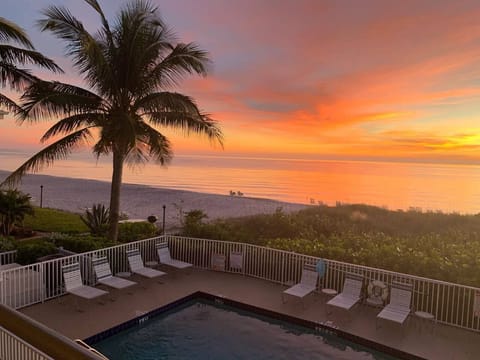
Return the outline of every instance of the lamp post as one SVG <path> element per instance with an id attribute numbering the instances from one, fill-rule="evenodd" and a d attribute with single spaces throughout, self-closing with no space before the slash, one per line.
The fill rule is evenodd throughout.
<path id="1" fill-rule="evenodd" d="M 43 185 L 40 185 L 40 208 L 44 207 L 43 206 Z"/>
<path id="2" fill-rule="evenodd" d="M 163 205 L 163 221 L 162 230 L 162 234 L 165 235 L 165 217 L 166 205 Z"/>

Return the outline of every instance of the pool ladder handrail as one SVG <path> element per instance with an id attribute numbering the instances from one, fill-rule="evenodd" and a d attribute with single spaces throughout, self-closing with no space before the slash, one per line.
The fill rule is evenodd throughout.
<path id="1" fill-rule="evenodd" d="M 107 357 L 100 352 L 89 345 L 80 339 L 75 339 L 74 341 L 78 344 L 85 348 L 96 355 L 103 360 L 109 360 Z"/>

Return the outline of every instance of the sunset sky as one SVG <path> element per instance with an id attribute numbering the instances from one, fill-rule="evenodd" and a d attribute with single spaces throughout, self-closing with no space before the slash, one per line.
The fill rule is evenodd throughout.
<path id="1" fill-rule="evenodd" d="M 183 154 L 200 153 L 275 155 L 301 157 L 401 160 L 480 163 L 480 1 L 414 0 L 410 1 L 370 0 L 293 1 L 287 0 L 153 0 L 158 5 L 163 18 L 175 31 L 182 41 L 194 41 L 210 52 L 214 65 L 208 78 L 188 78 L 178 90 L 196 98 L 201 107 L 219 121 L 225 133 L 225 150 L 213 149 L 204 141 L 172 135 L 176 151 Z M 40 16 L 40 10 L 51 4 L 65 4 L 90 29 L 98 29 L 98 16 L 80 0 L 2 0 L 1 15 L 26 29 L 37 49 L 55 60 L 67 73 L 62 77 L 36 71 L 42 77 L 81 84 L 80 78 L 63 55 L 63 44 L 48 33 L 40 33 L 33 24 Z M 0 149 L 28 148 L 39 149 L 40 134 L 51 124 L 39 124 L 28 128 L 16 126 L 9 115 L 0 121 Z M 122 2 L 102 0 L 101 3 L 111 19 Z"/>

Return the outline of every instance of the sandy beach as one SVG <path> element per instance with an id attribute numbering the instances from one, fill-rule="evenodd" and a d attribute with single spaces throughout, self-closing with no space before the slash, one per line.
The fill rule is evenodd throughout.
<path id="1" fill-rule="evenodd" d="M 289 203 L 266 199 L 202 193 L 132 184 L 123 184 L 121 198 L 121 212 L 127 214 L 130 219 L 145 219 L 150 215 L 156 215 L 161 223 L 163 205 L 166 205 L 166 229 L 178 227 L 180 222 L 180 211 L 185 212 L 196 209 L 201 209 L 208 215 L 208 219 L 213 219 L 244 216 L 265 213 L 274 213 L 280 206 L 285 213 L 305 208 L 307 205 Z M 73 212 L 82 213 L 85 208 L 89 208 L 96 203 L 109 204 L 110 186 L 109 182 L 42 175 L 26 175 L 17 188 L 23 192 L 30 194 L 34 205 L 40 206 L 40 186 L 43 185 L 43 207 L 67 210 Z M 7 176 L 8 172 L 0 170 L 0 181 Z"/>

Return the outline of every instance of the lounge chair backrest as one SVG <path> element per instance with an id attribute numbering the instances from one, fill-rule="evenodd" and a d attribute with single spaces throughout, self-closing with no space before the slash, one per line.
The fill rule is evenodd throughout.
<path id="1" fill-rule="evenodd" d="M 172 261 L 172 260 L 167 242 L 163 242 L 161 243 L 157 243 L 156 246 L 157 251 L 160 263 L 167 263 Z"/>
<path id="2" fill-rule="evenodd" d="M 300 283 L 304 285 L 317 287 L 318 275 L 318 274 L 314 265 L 309 264 L 305 264 L 303 269 Z"/>
<path id="3" fill-rule="evenodd" d="M 390 302 L 391 305 L 396 305 L 401 307 L 410 308 L 412 296 L 413 287 L 411 284 L 407 284 L 394 282 L 391 287 Z"/>
<path id="4" fill-rule="evenodd" d="M 130 268 L 133 272 L 134 272 L 145 267 L 141 256 L 140 253 L 139 249 L 132 249 L 134 250 L 130 250 L 126 251 L 127 256 Z"/>
<path id="5" fill-rule="evenodd" d="M 239 251 L 231 251 L 229 257 L 229 262 L 230 268 L 238 270 L 241 270 L 243 267 L 243 252 Z"/>
<path id="6" fill-rule="evenodd" d="M 112 276 L 112 274 L 109 263 L 107 257 L 103 257 L 92 260 L 92 262 L 97 279 L 98 280 L 104 279 Z"/>
<path id="7" fill-rule="evenodd" d="M 351 273 L 347 273 L 345 276 L 345 279 L 342 293 L 356 298 L 361 296 L 361 293 L 363 285 L 363 277 L 360 275 L 355 274 Z"/>
<path id="8" fill-rule="evenodd" d="M 80 269 L 79 263 L 76 263 L 68 265 L 62 267 L 63 276 L 65 284 L 65 288 L 67 292 L 69 291 L 77 288 L 83 286 Z"/>

